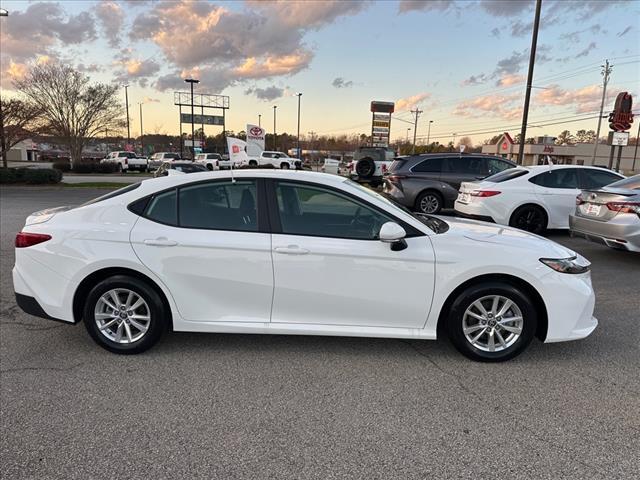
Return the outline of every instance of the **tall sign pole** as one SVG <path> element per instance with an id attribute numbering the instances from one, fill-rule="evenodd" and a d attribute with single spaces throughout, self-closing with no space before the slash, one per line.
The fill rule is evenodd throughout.
<path id="1" fill-rule="evenodd" d="M 542 0 L 536 0 L 536 6 L 533 30 L 529 64 L 528 75 L 523 113 L 518 159 L 518 164 L 522 165 L 523 161 L 525 140 L 528 115 L 533 77 L 535 59 L 536 53 L 537 41 L 540 19 L 541 6 Z"/>
<path id="2" fill-rule="evenodd" d="M 142 107 L 143 103 L 141 102 L 139 103 L 140 115 L 140 139 L 141 149 L 141 153 L 144 157 L 144 153 L 143 134 L 143 124 Z"/>
<path id="3" fill-rule="evenodd" d="M 300 108 L 302 92 L 297 94 L 298 98 L 298 116 L 297 121 L 298 119 L 297 126 L 297 156 L 300 160 L 301 156 L 300 143 Z"/>
<path id="4" fill-rule="evenodd" d="M 196 159 L 195 158 L 195 135 L 194 122 L 195 118 L 194 113 L 194 93 L 193 95 L 194 84 L 200 83 L 198 79 L 188 78 L 184 81 L 190 84 L 191 100 L 191 117 L 192 137 L 191 141 L 192 149 L 192 160 Z"/>
<path id="5" fill-rule="evenodd" d="M 128 88 L 129 84 L 124 86 L 125 90 L 125 100 L 126 106 L 127 126 L 127 145 L 131 144 L 130 143 L 130 120 L 129 113 L 128 92 Z"/>
<path id="6" fill-rule="evenodd" d="M 599 142 L 599 138 L 601 126 L 601 121 L 603 116 L 603 112 L 606 95 L 606 91 L 609 79 L 609 76 L 612 70 L 612 65 L 610 65 L 607 58 L 605 65 L 602 65 L 603 85 L 603 90 L 600 109 L 600 113 L 598 119 L 597 129 L 595 138 L 594 147 L 592 158 L 592 165 L 595 165 L 595 161 Z"/>

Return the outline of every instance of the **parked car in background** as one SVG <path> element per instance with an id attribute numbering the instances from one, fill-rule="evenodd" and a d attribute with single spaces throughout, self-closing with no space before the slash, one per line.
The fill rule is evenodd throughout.
<path id="1" fill-rule="evenodd" d="M 618 249 L 640 252 L 640 174 L 618 181 L 601 188 L 583 190 L 576 199 L 576 206 L 575 211 L 569 215 L 570 235 L 580 237 Z"/>
<path id="2" fill-rule="evenodd" d="M 337 174 L 335 175 L 339 174 L 340 162 L 339 160 L 329 158 L 325 158 L 322 165 L 321 170 L 324 173 Z"/>
<path id="3" fill-rule="evenodd" d="M 296 158 L 290 157 L 284 152 L 274 151 L 262 151 L 259 156 L 249 156 L 248 158 L 247 165 L 252 166 L 264 166 L 269 165 L 281 169 L 290 169 L 301 168 L 302 164 L 300 160 Z"/>
<path id="4" fill-rule="evenodd" d="M 154 345 L 165 331 L 317 335 L 434 339 L 445 331 L 460 352 L 475 360 L 496 362 L 515 357 L 536 337 L 547 343 L 586 338 L 598 325 L 593 315 L 595 300 L 588 261 L 571 250 L 549 240 L 508 227 L 410 213 L 371 190 L 339 176 L 312 172 L 288 172 L 264 169 L 233 172 L 206 172 L 144 180 L 77 207 L 47 210 L 30 215 L 16 240 L 13 280 L 17 303 L 26 313 L 73 324 L 83 321 L 90 336 L 103 348 L 121 354 L 139 353 Z"/>
<path id="5" fill-rule="evenodd" d="M 569 215 L 575 208 L 576 196 L 580 193 L 580 189 L 597 189 L 624 178 L 621 174 L 595 167 L 564 165 L 520 167 L 507 170 L 477 182 L 463 182 L 455 206 L 456 212 L 469 217 L 496 222 L 503 225 L 507 225 L 538 234 L 543 233 L 547 228 L 560 229 L 569 229 Z"/>
<path id="6" fill-rule="evenodd" d="M 168 161 L 179 160 L 181 156 L 177 153 L 171 152 L 157 152 L 152 155 L 149 159 L 148 169 L 154 170 L 160 167 L 164 161 Z"/>
<path id="7" fill-rule="evenodd" d="M 126 151 L 113 151 L 108 154 L 105 158 L 100 161 L 100 163 L 117 163 L 117 169 L 119 172 L 126 173 L 130 168 L 130 161 L 138 157 L 134 152 Z M 134 163 L 134 167 L 138 165 Z"/>
<path id="8" fill-rule="evenodd" d="M 390 167 L 395 156 L 395 152 L 392 148 L 378 147 L 359 147 L 355 153 L 353 159 L 349 166 L 349 177 L 354 181 L 361 183 L 367 183 L 374 187 L 382 185 L 384 176 Z"/>
<path id="9" fill-rule="evenodd" d="M 203 172 L 208 171 L 208 168 L 204 165 L 200 163 L 189 161 L 185 161 L 182 160 L 178 161 L 165 161 L 159 168 L 155 170 L 154 177 L 166 176 L 170 174 L 169 170 L 174 170 L 181 173 L 190 173 Z"/>
<path id="10" fill-rule="evenodd" d="M 458 191 L 462 182 L 477 180 L 516 166 L 516 164 L 503 158 L 483 155 L 461 154 L 428 154 L 397 157 L 391 165 L 388 174 L 385 178 L 384 192 L 396 201 L 408 208 L 423 213 L 432 214 L 437 213 L 443 208 L 452 208 L 458 195 Z"/>
<path id="11" fill-rule="evenodd" d="M 129 171 L 133 171 L 133 170 L 141 172 L 149 172 L 149 161 L 147 157 L 141 156 L 136 155 L 136 156 L 129 158 L 128 162 L 129 164 Z"/>
<path id="12" fill-rule="evenodd" d="M 220 164 L 222 161 L 222 156 L 217 153 L 201 153 L 196 155 L 195 162 L 206 166 L 207 169 L 211 171 L 221 169 Z"/>

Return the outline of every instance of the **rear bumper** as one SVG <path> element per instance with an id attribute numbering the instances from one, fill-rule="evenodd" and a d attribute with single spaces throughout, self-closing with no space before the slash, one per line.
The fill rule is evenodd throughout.
<path id="1" fill-rule="evenodd" d="M 494 223 L 498 223 L 494 217 L 484 206 L 478 203 L 470 202 L 472 203 L 462 203 L 457 200 L 454 203 L 454 209 L 460 216 L 468 218 L 490 222 Z"/>
<path id="2" fill-rule="evenodd" d="M 640 252 L 640 218 L 635 217 L 635 215 L 619 215 L 608 221 L 600 221 L 570 214 L 569 219 L 570 235 L 584 238 L 593 242 L 603 244 L 613 248 L 637 252 Z"/>
<path id="3" fill-rule="evenodd" d="M 368 178 L 360 178 L 359 174 L 350 173 L 349 178 L 353 181 L 365 183 L 369 183 L 382 184 L 383 182 L 383 176 L 379 175 L 374 175 Z"/>
<path id="4" fill-rule="evenodd" d="M 61 319 L 55 318 L 47 314 L 42 307 L 34 297 L 29 296 L 21 294 L 16 292 L 15 295 L 17 305 L 26 313 L 33 316 L 42 318 L 50 320 L 58 321 L 66 323 L 71 323 Z"/>

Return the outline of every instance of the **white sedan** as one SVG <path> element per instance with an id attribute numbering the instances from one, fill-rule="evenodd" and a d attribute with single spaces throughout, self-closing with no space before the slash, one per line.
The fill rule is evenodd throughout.
<path id="1" fill-rule="evenodd" d="M 466 217 L 490 221 L 503 225 L 507 225 L 538 234 L 543 233 L 547 228 L 558 229 L 569 229 L 568 216 L 574 211 L 577 197 L 583 189 L 597 189 L 623 178 L 620 174 L 598 167 L 562 165 L 511 168 L 477 182 L 462 182 L 454 207 L 456 211 Z"/>
<path id="2" fill-rule="evenodd" d="M 249 170 L 232 172 L 207 172 L 145 180 L 76 207 L 61 207 L 31 214 L 16 239 L 16 259 L 13 280 L 18 305 L 27 313 L 74 324 L 82 321 L 95 342 L 112 352 L 128 354 L 146 351 L 168 329 L 176 331 L 322 335 L 435 339 L 438 332 L 446 332 L 458 350 L 474 360 L 503 361 L 521 353 L 535 336 L 546 343 L 586 338 L 597 326 L 588 260 L 554 242 L 514 229 L 468 220 L 447 219 L 410 213 L 364 187 L 338 176 L 311 172 Z"/>

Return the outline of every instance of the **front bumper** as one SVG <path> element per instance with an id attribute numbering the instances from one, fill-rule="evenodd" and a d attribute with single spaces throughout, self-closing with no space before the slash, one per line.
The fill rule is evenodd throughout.
<path id="1" fill-rule="evenodd" d="M 608 221 L 600 221 L 589 218 L 578 216 L 572 213 L 569 217 L 570 235 L 581 237 L 593 242 L 604 244 L 612 248 L 627 250 L 636 252 L 640 252 L 640 218 L 632 214 L 620 214 Z"/>

